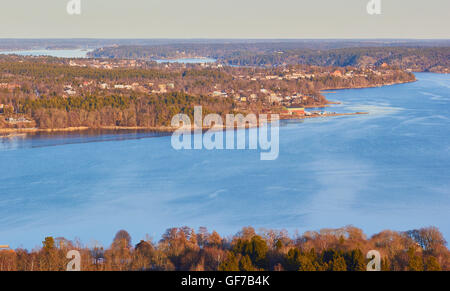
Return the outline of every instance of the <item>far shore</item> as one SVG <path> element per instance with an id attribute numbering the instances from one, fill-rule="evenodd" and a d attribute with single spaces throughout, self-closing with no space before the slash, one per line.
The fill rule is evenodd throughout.
<path id="1" fill-rule="evenodd" d="M 376 88 L 387 86 L 399 85 L 401 84 L 412 83 L 417 82 L 417 79 L 410 81 L 402 81 L 390 83 L 374 85 L 361 86 L 343 87 L 326 88 L 320 89 L 320 93 L 328 94 L 333 93 L 337 93 L 335 92 L 323 92 L 325 91 L 334 90 L 338 90 L 357 89 Z"/>
<path id="2" fill-rule="evenodd" d="M 11 135 L 23 133 L 33 133 L 46 132 L 50 133 L 65 132 L 71 132 L 93 130 L 141 130 L 165 133 L 172 133 L 181 128 L 177 127 L 164 126 L 152 127 L 126 126 L 111 126 L 89 127 L 81 126 L 83 127 L 54 128 L 55 129 L 35 128 L 0 128 L 0 138 L 9 137 L 8 134 Z M 320 117 L 328 117 L 354 115 L 369 114 L 368 112 L 356 112 L 354 113 L 333 113 L 320 115 L 306 116 L 293 116 L 291 117 L 281 116 L 280 120 L 291 119 L 304 119 Z M 359 86 L 353 87 L 325 88 L 320 90 L 321 93 L 337 93 L 335 92 L 322 92 L 329 90 L 335 90 L 356 89 L 373 88 L 387 86 L 415 82 L 418 80 L 408 81 L 384 84 L 380 85 Z M 318 108 L 329 107 L 336 104 L 342 104 L 339 102 L 330 101 L 325 104 L 319 105 L 311 105 L 303 106 L 306 108 Z M 205 127 L 201 130 L 218 129 L 226 129 L 225 124 L 224 126 Z M 246 125 L 245 128 L 257 127 L 260 125 Z M 193 130 L 196 128 L 192 127 L 191 129 L 185 129 L 188 130 Z"/>
<path id="3" fill-rule="evenodd" d="M 158 127 L 120 126 L 102 126 L 100 127 L 77 127 L 59 128 L 51 129 L 29 128 L 0 128 L 0 138 L 5 138 L 14 137 L 23 134 L 44 132 L 48 133 L 69 132 L 80 132 L 90 130 L 140 130 L 164 133 L 172 133 L 178 130 L 192 131 L 199 128 L 192 126 L 190 128 L 162 126 Z M 355 112 L 353 113 L 331 113 L 319 115 L 303 116 L 280 116 L 280 120 L 285 120 L 290 119 L 297 120 L 322 117 L 329 117 L 344 116 L 370 114 L 367 112 Z M 228 129 L 226 125 L 219 126 L 215 125 L 211 127 L 203 127 L 202 130 L 221 130 Z M 235 126 L 234 129 L 245 129 L 258 127 L 263 124 L 247 124 L 244 126 Z"/>
<path id="4" fill-rule="evenodd" d="M 159 127 L 142 127 L 134 126 L 136 127 L 106 126 L 102 126 L 100 127 L 79 127 L 57 128 L 52 129 L 36 128 L 0 128 L 0 134 L 27 133 L 47 132 L 51 133 L 56 132 L 71 132 L 91 130 L 144 130 L 160 132 L 173 132 L 178 128 L 166 127 L 163 126 Z"/>
<path id="5" fill-rule="evenodd" d="M 90 130 L 142 130 L 152 132 L 168 133 L 172 133 L 176 131 L 185 129 L 186 131 L 198 129 L 199 128 L 193 126 L 190 128 L 162 126 L 158 127 L 150 127 L 128 126 L 102 126 L 98 127 L 78 127 L 58 128 L 52 129 L 30 128 L 0 128 L 0 134 L 7 134 L 1 137 L 11 137 L 17 134 L 28 133 L 35 133 L 44 132 L 48 133 L 69 132 L 80 132 Z M 226 129 L 225 125 L 221 126 L 203 127 L 202 130 L 217 129 Z M 249 128 L 256 127 L 259 125 L 253 124 L 247 124 L 246 126 L 240 127 L 234 127 L 237 128 Z M 7 135 L 10 134 L 10 136 Z"/>

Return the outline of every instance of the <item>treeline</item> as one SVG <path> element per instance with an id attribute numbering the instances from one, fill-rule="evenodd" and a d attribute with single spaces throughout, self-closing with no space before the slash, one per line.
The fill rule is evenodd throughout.
<path id="1" fill-rule="evenodd" d="M 214 112 L 223 116 L 234 110 L 234 103 L 231 99 L 216 98 L 201 96 L 197 97 L 179 92 L 147 95 L 139 94 L 131 94 L 127 96 L 114 95 L 100 96 L 85 96 L 62 98 L 58 97 L 38 98 L 19 100 L 17 106 L 19 112 L 32 117 L 39 128 L 48 129 L 74 127 L 85 127 L 96 128 L 104 126 L 149 127 L 170 126 L 171 120 L 174 115 L 181 113 L 187 114 L 193 120 L 194 105 L 202 105 L 205 113 Z"/>
<path id="2" fill-rule="evenodd" d="M 81 78 L 100 81 L 136 80 L 151 79 L 170 79 L 181 75 L 181 73 L 176 73 L 162 70 L 155 68 L 117 68 L 110 70 L 86 67 L 73 67 L 65 65 L 63 61 L 51 57 L 45 58 L 17 58 L 6 56 L 0 57 L 0 73 L 5 74 L 27 76 L 36 79 L 57 79 L 61 81 L 70 81 L 76 78 Z M 26 59 L 25 63 L 22 59 Z"/>
<path id="3" fill-rule="evenodd" d="M 436 43 L 437 47 L 425 47 L 418 43 L 389 43 L 375 45 L 373 42 L 314 42 L 308 43 L 298 42 L 248 43 L 222 44 L 188 44 L 145 46 L 124 46 L 105 48 L 92 52 L 92 56 L 97 57 L 142 59 L 174 58 L 186 56 L 199 56 L 215 58 L 224 64 L 239 66 L 263 66 L 267 67 L 302 64 L 320 66 L 336 66 L 343 67 L 347 66 L 364 67 L 369 65 L 378 66 L 384 63 L 403 69 L 411 69 L 415 71 L 449 72 L 450 66 L 450 46 L 446 43 Z"/>
<path id="4" fill-rule="evenodd" d="M 253 54 L 247 51 L 246 52 L 236 53 L 232 56 L 225 58 L 224 61 L 229 64 L 236 65 L 278 66 L 284 64 L 303 64 L 321 66 L 337 66 L 341 67 L 350 66 L 359 67 L 374 66 L 378 66 L 384 63 L 402 69 L 411 69 L 415 71 L 437 71 L 450 68 L 450 47 L 423 48 L 397 47 L 360 47 L 356 48 L 345 48 L 326 50 L 321 51 L 308 49 L 302 49 L 286 50 L 282 52 L 276 52 L 261 54 Z"/>
<path id="5" fill-rule="evenodd" d="M 199 65 L 169 65 L 146 64 L 144 68 L 122 68 L 106 69 L 70 66 L 67 61 L 54 58 L 41 58 L 10 56 L 0 56 L 0 103 L 13 111 L 13 116 L 2 115 L 0 127 L 13 127 L 34 126 L 33 121 L 39 128 L 48 129 L 71 127 L 95 127 L 114 126 L 137 127 L 157 127 L 169 125 L 173 115 L 190 111 L 196 105 L 202 105 L 205 111 L 209 111 L 224 115 L 236 111 L 244 113 L 279 112 L 280 104 L 271 100 L 273 94 L 281 98 L 301 94 L 302 98 L 296 99 L 294 106 L 318 106 L 326 104 L 327 100 L 319 91 L 324 89 L 366 87 L 413 81 L 416 79 L 413 74 L 390 68 L 379 68 L 373 70 L 350 67 L 317 67 L 302 65 L 266 68 L 231 67 L 215 68 L 206 68 Z M 33 122 L 25 124 L 13 124 L 5 122 L 4 118 L 12 117 L 16 118 L 24 116 Z M 304 77 L 293 79 L 288 77 L 298 72 Z M 215 93 L 226 94 L 226 97 L 211 97 Z M 336 70 L 340 71 L 341 77 L 331 75 Z M 241 97 L 245 97 L 246 101 L 241 103 Z"/>
<path id="6" fill-rule="evenodd" d="M 65 258 L 69 250 L 78 250 L 81 254 L 81 269 L 94 271 L 127 270 L 145 270 L 220 271 L 365 271 L 369 260 L 365 257 L 370 250 L 377 250 L 381 255 L 381 270 L 386 271 L 433 271 L 450 270 L 450 253 L 446 246 L 446 242 L 437 228 L 430 227 L 404 232 L 398 232 L 387 230 L 367 238 L 360 229 L 350 226 L 338 229 L 324 229 L 318 232 L 307 232 L 300 236 L 290 237 L 286 231 L 263 229 L 257 232 L 251 227 L 245 227 L 233 237 L 223 238 L 215 230 L 211 233 L 202 226 L 196 233 L 193 228 L 185 227 L 168 229 L 159 241 L 143 240 L 133 246 L 131 236 L 124 230 L 119 231 L 108 249 L 98 245 L 87 247 L 78 242 L 73 242 L 63 238 L 46 237 L 41 248 L 30 251 L 22 249 L 0 251 L 0 271 L 46 271 L 51 270 L 64 271 L 69 260 Z"/>

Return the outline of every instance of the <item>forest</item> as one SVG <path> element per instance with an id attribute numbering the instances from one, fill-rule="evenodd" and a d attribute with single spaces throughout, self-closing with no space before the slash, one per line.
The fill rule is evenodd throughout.
<path id="1" fill-rule="evenodd" d="M 443 46 L 430 47 L 423 44 L 405 43 L 347 42 L 316 42 L 312 41 L 308 43 L 300 42 L 243 43 L 207 44 L 182 44 L 135 46 L 129 46 L 108 47 L 95 50 L 90 55 L 94 57 L 158 59 L 189 57 L 207 57 L 214 58 L 227 65 L 244 66 L 262 66 L 269 67 L 302 64 L 320 66 L 338 66 L 343 67 L 347 66 L 364 67 L 370 65 L 376 66 L 384 63 L 404 69 L 409 69 L 419 72 L 429 72 L 448 73 L 450 68 L 450 46 L 446 43 L 435 43 Z"/>
<path id="2" fill-rule="evenodd" d="M 128 232 L 124 230 L 118 231 L 109 247 L 104 247 L 98 244 L 84 245 L 79 241 L 70 241 L 62 237 L 44 237 L 41 246 L 29 251 L 25 249 L 0 250 L 0 271 L 64 271 L 69 260 L 65 257 L 69 250 L 78 250 L 81 255 L 81 270 L 90 271 L 232 271 L 365 271 L 368 261 L 366 254 L 371 250 L 377 250 L 381 255 L 381 271 L 450 271 L 450 252 L 446 246 L 446 242 L 439 230 L 433 226 L 402 232 L 385 230 L 368 238 L 361 229 L 351 226 L 335 229 L 323 229 L 319 231 L 311 231 L 290 236 L 286 230 L 260 229 L 256 231 L 251 227 L 245 227 L 235 235 L 222 237 L 215 231 L 209 232 L 207 228 L 201 226 L 197 231 L 187 226 L 167 229 L 158 242 L 147 235 L 146 239 L 134 242 Z"/>
<path id="3" fill-rule="evenodd" d="M 173 115 L 180 113 L 190 113 L 195 105 L 203 105 L 205 112 L 214 112 L 222 115 L 237 112 L 257 114 L 263 112 L 278 113 L 285 106 L 322 106 L 328 102 L 320 91 L 326 89 L 368 87 L 415 81 L 414 75 L 399 69 L 388 67 L 382 67 L 371 69 L 360 69 L 353 67 L 322 67 L 303 65 L 294 65 L 283 68 L 251 68 L 247 67 L 187 65 L 176 64 L 168 65 L 151 62 L 139 63 L 139 67 L 126 66 L 109 69 L 95 67 L 100 62 L 96 59 L 78 60 L 65 60 L 47 57 L 0 56 L 0 104 L 4 107 L 0 113 L 5 118 L 0 118 L 0 128 L 22 128 L 28 126 L 35 126 L 41 129 L 61 129 L 71 127 L 140 127 L 144 128 L 168 126 Z M 27 124 L 9 123 L 4 120 L 10 118 L 24 117 L 31 121 Z M 74 66 L 72 62 L 84 62 L 79 65 Z M 330 74 L 337 71 L 337 76 Z M 289 97 L 295 95 L 296 99 Z"/>

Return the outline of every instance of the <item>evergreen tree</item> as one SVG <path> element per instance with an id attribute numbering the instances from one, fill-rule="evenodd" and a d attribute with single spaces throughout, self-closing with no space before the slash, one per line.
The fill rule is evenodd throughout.
<path id="1" fill-rule="evenodd" d="M 332 262 L 331 267 L 331 271 L 347 271 L 347 267 L 345 261 L 345 260 L 342 256 L 338 255 L 336 256 L 335 256 Z"/>
<path id="2" fill-rule="evenodd" d="M 254 267 L 250 258 L 248 255 L 246 255 L 242 257 L 239 262 L 239 267 L 240 271 L 255 271 L 258 269 Z"/>
<path id="3" fill-rule="evenodd" d="M 429 257 L 426 262 L 425 266 L 425 270 L 428 271 L 442 271 L 442 269 L 437 260 L 435 257 Z"/>
<path id="4" fill-rule="evenodd" d="M 307 255 L 301 255 L 298 260 L 300 264 L 299 271 L 316 271 L 317 269 L 316 265 L 314 263 L 311 258 Z"/>
<path id="5" fill-rule="evenodd" d="M 55 248 L 55 242 L 53 237 L 46 237 L 42 243 L 43 243 L 43 249 L 47 252 L 49 252 Z"/>
<path id="6" fill-rule="evenodd" d="M 348 268 L 349 271 L 365 271 L 366 269 L 366 261 L 362 252 L 358 249 L 356 249 L 346 254 L 346 261 Z"/>
<path id="7" fill-rule="evenodd" d="M 239 271 L 239 262 L 235 255 L 231 252 L 228 255 L 227 259 L 223 261 L 220 265 L 218 269 L 220 271 Z"/>
<path id="8" fill-rule="evenodd" d="M 408 255 L 408 270 L 411 271 L 423 271 L 424 269 L 422 258 L 416 255 L 415 253 L 415 249 L 411 247 L 408 251 L 407 253 Z"/>

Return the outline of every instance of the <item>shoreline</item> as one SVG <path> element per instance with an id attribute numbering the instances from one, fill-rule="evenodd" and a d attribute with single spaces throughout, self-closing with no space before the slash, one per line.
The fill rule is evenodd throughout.
<path id="1" fill-rule="evenodd" d="M 25 133 L 34 133 L 45 132 L 49 133 L 68 132 L 80 132 L 90 130 L 140 130 L 164 133 L 172 133 L 181 128 L 176 128 L 168 126 L 147 127 L 131 126 L 107 126 L 93 127 L 82 126 L 78 127 L 58 128 L 51 129 L 35 128 L 0 128 L 0 138 L 5 138 L 17 136 L 17 134 Z M 417 80 L 412 81 L 408 81 L 378 85 L 361 86 L 351 87 L 325 88 L 319 90 L 320 93 L 328 94 L 334 92 L 322 92 L 329 90 L 339 90 L 358 89 L 373 88 L 403 84 L 417 82 Z M 280 115 L 280 120 L 292 120 L 299 119 L 297 120 L 312 118 L 323 117 L 346 116 L 353 115 L 370 114 L 367 112 L 357 112 L 353 113 L 341 113 L 306 116 L 301 116 L 289 117 Z M 334 105 L 341 104 L 341 102 L 329 101 L 325 104 L 317 105 L 306 105 L 305 108 L 319 108 L 330 107 Z M 214 127 L 203 127 L 202 130 L 208 130 L 214 128 Z M 225 125 L 221 126 L 214 126 L 217 128 L 227 129 Z M 258 127 L 259 125 L 244 126 L 245 128 L 254 127 Z M 195 130 L 193 126 L 190 130 Z"/>
<path id="2" fill-rule="evenodd" d="M 368 112 L 351 112 L 349 113 L 332 113 L 319 115 L 303 116 L 297 116 L 293 117 L 287 116 L 280 117 L 280 120 L 298 120 L 314 118 L 327 117 L 345 116 L 360 115 L 367 115 L 370 113 Z"/>
<path id="3" fill-rule="evenodd" d="M 176 128 L 166 127 L 137 127 L 139 126 L 131 127 L 108 126 L 94 127 L 89 127 L 84 126 L 80 127 L 56 128 L 52 129 L 32 128 L 0 128 L 0 134 L 28 133 L 49 132 L 47 133 L 68 132 L 78 132 L 90 130 L 145 130 L 159 132 L 172 132 L 176 130 Z"/>
<path id="4" fill-rule="evenodd" d="M 103 126 L 99 127 L 76 127 L 62 128 L 50 129 L 28 128 L 15 129 L 13 128 L 0 128 L 0 138 L 8 138 L 18 136 L 23 134 L 44 132 L 48 133 L 77 132 L 81 132 L 91 130 L 110 130 L 114 131 L 129 130 L 141 130 L 151 132 L 168 133 L 172 133 L 179 130 L 193 131 L 200 128 L 192 126 L 191 128 L 175 127 L 164 126 L 156 127 L 150 127 L 128 126 Z M 226 125 L 220 126 L 215 125 L 211 127 L 202 127 L 201 130 L 222 129 L 227 129 Z M 234 129 L 253 128 L 260 126 L 255 124 L 247 124 L 244 126 L 235 126 Z"/>
<path id="5" fill-rule="evenodd" d="M 173 133 L 178 130 L 193 131 L 199 128 L 193 126 L 190 128 L 177 127 L 179 128 L 165 126 L 157 127 L 140 127 L 136 126 L 132 127 L 108 126 L 104 126 L 100 127 L 75 127 L 51 129 L 28 128 L 18 129 L 14 129 L 8 128 L 4 129 L 0 129 L 0 138 L 10 138 L 20 136 L 26 136 L 27 133 L 36 133 L 43 132 L 47 133 L 80 132 L 91 130 L 111 130 L 115 131 L 128 130 L 139 130 L 151 132 L 168 133 L 166 134 Z M 319 115 L 303 116 L 286 116 L 280 115 L 280 120 L 299 120 L 312 118 L 346 116 L 370 114 L 368 112 L 354 112 L 350 113 L 332 113 Z M 212 130 L 228 130 L 227 125 L 218 126 L 216 125 L 211 127 L 202 127 L 201 131 Z M 247 124 L 244 126 L 235 126 L 233 130 L 240 129 L 256 128 L 261 126 L 261 124 Z M 272 121 L 268 120 L 268 124 Z"/>
<path id="6" fill-rule="evenodd" d="M 319 90 L 320 93 L 328 94 L 333 93 L 337 93 L 335 92 L 325 92 L 323 91 L 338 90 L 342 90 L 357 89 L 376 88 L 380 88 L 386 86 L 391 86 L 403 84 L 413 83 L 418 81 L 416 78 L 415 80 L 409 81 L 403 81 L 399 82 L 389 83 L 378 85 L 358 86 L 350 87 L 346 87 L 328 88 L 324 88 Z"/>

